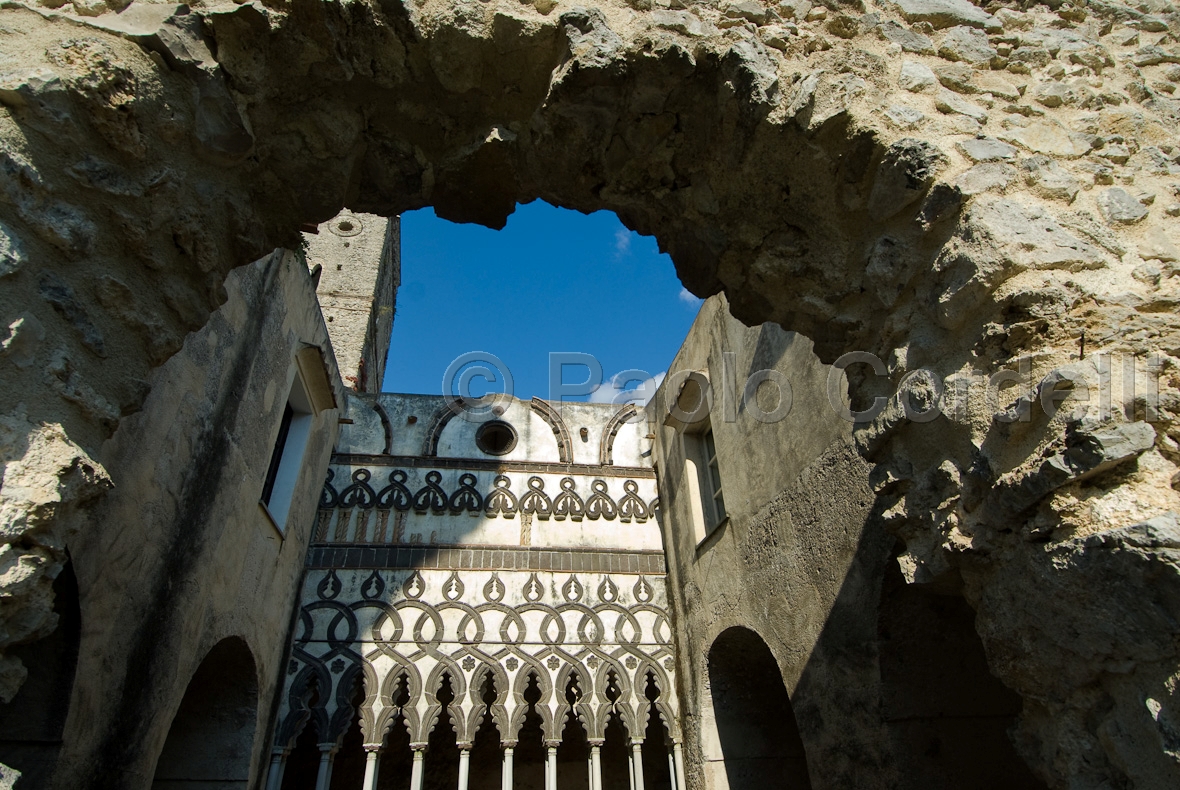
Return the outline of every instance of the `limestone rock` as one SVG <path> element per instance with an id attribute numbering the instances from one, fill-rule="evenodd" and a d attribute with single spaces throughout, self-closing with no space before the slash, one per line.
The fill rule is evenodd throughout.
<path id="1" fill-rule="evenodd" d="M 914 108 L 898 104 L 894 104 L 886 108 L 884 112 L 885 116 L 898 126 L 904 129 L 909 129 L 913 128 L 923 121 L 926 116 L 920 111 Z"/>
<path id="2" fill-rule="evenodd" d="M 963 154 L 975 162 L 986 162 L 1002 160 L 1012 160 L 1016 157 L 1017 149 L 996 139 L 988 137 L 983 137 L 958 142 L 956 146 Z"/>
<path id="3" fill-rule="evenodd" d="M 899 82 L 899 87 L 911 92 L 921 92 L 930 87 L 936 85 L 938 81 L 933 71 L 924 64 L 908 61 L 902 64 Z"/>
<path id="4" fill-rule="evenodd" d="M 972 83 L 976 70 L 965 64 L 956 63 L 940 65 L 935 68 L 935 73 L 940 83 L 947 88 L 961 94 L 974 94 L 979 92 L 978 88 Z"/>
<path id="5" fill-rule="evenodd" d="M 936 94 L 935 105 L 942 112 L 950 114 L 961 114 L 981 124 L 986 124 L 988 117 L 986 110 L 979 106 L 963 99 L 948 90 L 941 90 Z"/>
<path id="6" fill-rule="evenodd" d="M 996 135 L 999 139 L 1016 144 L 1033 152 L 1067 158 L 1075 158 L 1083 156 L 1091 150 L 1091 141 L 1083 135 L 1074 133 L 1055 121 L 1045 120 L 1037 120 L 1022 126 L 1014 126 Z"/>
<path id="7" fill-rule="evenodd" d="M 1109 223 L 1132 224 L 1140 221 L 1148 215 L 1148 208 L 1121 188 L 1115 187 L 1105 190 L 1099 194 L 1096 201 L 1100 212 L 1104 218 Z"/>
<path id="8" fill-rule="evenodd" d="M 1008 163 L 992 161 L 978 164 L 958 176 L 953 184 L 960 190 L 963 195 L 970 196 L 993 190 L 1003 192 L 1016 178 L 1017 170 Z"/>
<path id="9" fill-rule="evenodd" d="M 903 51 L 931 55 L 935 54 L 935 48 L 933 42 L 929 37 L 906 28 L 894 22 L 890 21 L 881 24 L 876 27 L 876 31 L 881 38 L 892 43 L 899 45 Z"/>
<path id="10" fill-rule="evenodd" d="M 1025 181 L 1037 194 L 1050 199 L 1060 199 L 1072 202 L 1080 190 L 1081 184 L 1055 161 L 1043 156 L 1034 156 L 1021 162 L 1021 166 L 1025 173 Z"/>
<path id="11" fill-rule="evenodd" d="M 23 245 L 8 226 L 0 221 L 0 278 L 13 274 L 27 262 L 28 258 Z"/>
<path id="12" fill-rule="evenodd" d="M 914 201 L 926 191 L 933 179 L 946 163 L 946 156 L 933 146 L 917 140 L 906 138 L 895 143 L 888 148 L 878 169 L 868 202 L 868 210 L 873 217 L 883 219 L 894 215 Z"/>
<path id="13" fill-rule="evenodd" d="M 652 22 L 658 26 L 692 37 L 700 37 L 708 35 L 709 31 L 704 22 L 696 15 L 687 11 L 668 11 L 658 10 L 652 12 Z"/>
<path id="14" fill-rule="evenodd" d="M 1170 262 L 1180 260 L 1180 251 L 1161 227 L 1151 226 L 1146 231 L 1143 239 L 1138 246 L 1139 256 L 1146 260 L 1157 260 L 1165 262 Z"/>
<path id="15" fill-rule="evenodd" d="M 986 34 L 978 29 L 966 26 L 956 26 L 947 31 L 944 36 L 938 50 L 939 55 L 949 60 L 966 62 L 976 66 L 988 65 L 997 55 L 997 51 L 989 42 Z"/>
<path id="16" fill-rule="evenodd" d="M 928 22 L 936 29 L 964 25 L 987 30 L 998 30 L 1002 27 L 997 19 L 966 0 L 895 0 L 897 6 L 907 22 Z"/>
<path id="17" fill-rule="evenodd" d="M 935 269 L 941 273 L 943 283 L 936 298 L 936 316 L 941 324 L 949 328 L 960 326 L 979 299 L 1019 272 L 1034 269 L 1058 269 L 1080 271 L 1104 266 L 1107 260 L 1100 250 L 1070 234 L 1052 217 L 1037 206 L 1009 199 L 995 199 L 974 204 L 963 219 L 960 233 L 939 257 Z"/>
<path id="18" fill-rule="evenodd" d="M 0 577 L 6 595 L 0 608 L 0 650 L 46 634 L 54 627 L 52 582 L 66 559 L 64 547 L 69 535 L 60 533 L 71 521 L 64 517 L 74 510 L 90 506 L 111 484 L 104 470 L 76 445 L 70 442 L 58 425 L 34 427 L 16 416 L 0 418 Z M 0 700 L 9 701 L 23 680 L 21 666 L 10 657 L 4 657 L 4 670 L 0 672 Z"/>

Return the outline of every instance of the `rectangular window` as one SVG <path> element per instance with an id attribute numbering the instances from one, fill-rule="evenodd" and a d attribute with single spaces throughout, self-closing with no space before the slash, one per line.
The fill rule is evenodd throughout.
<path id="1" fill-rule="evenodd" d="M 708 428 L 704 433 L 702 442 L 705 468 L 707 472 L 707 477 L 705 489 L 710 501 L 706 505 L 706 510 L 710 512 L 712 517 L 710 527 L 714 529 L 726 516 L 726 512 L 714 438 L 712 430 Z"/>
<path id="2" fill-rule="evenodd" d="M 689 493 L 695 541 L 699 545 L 725 520 L 727 513 L 722 488 L 722 482 L 714 435 L 710 425 L 705 421 L 702 430 L 683 434 L 686 470 L 686 482 Z"/>
<path id="3" fill-rule="evenodd" d="M 274 446 L 264 485 L 262 496 L 263 503 L 270 506 L 275 484 L 283 454 L 287 442 L 294 411 L 289 401 L 285 406 L 278 436 Z"/>
<path id="4" fill-rule="evenodd" d="M 297 483 L 303 466 L 303 460 L 314 419 L 312 405 L 301 375 L 296 374 L 289 396 L 285 405 L 270 459 L 260 498 L 261 503 L 280 532 L 285 532 Z"/>

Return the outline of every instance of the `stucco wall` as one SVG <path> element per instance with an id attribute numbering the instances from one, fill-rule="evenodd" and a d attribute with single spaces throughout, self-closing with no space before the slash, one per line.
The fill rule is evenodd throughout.
<path id="1" fill-rule="evenodd" d="M 851 427 L 828 407 L 824 389 L 829 369 L 817 360 L 807 339 L 771 324 L 748 328 L 730 316 L 724 296 L 707 300 L 651 405 L 671 595 L 680 649 L 678 654 L 690 788 L 727 787 L 719 747 L 709 725 L 712 716 L 706 655 L 717 636 L 728 627 L 743 625 L 761 636 L 777 660 L 792 701 L 816 787 L 886 787 L 890 781 L 878 723 L 875 655 L 876 605 L 882 571 L 892 542 L 870 518 L 869 468 L 851 446 Z M 711 420 L 729 519 L 698 545 L 695 537 L 683 431 L 662 424 L 677 370 L 706 372 L 715 392 Z M 791 383 L 794 403 L 780 422 L 760 422 L 739 402 L 749 374 L 761 369 L 777 369 Z M 737 400 L 733 408 L 725 408 L 723 365 L 729 352 Z M 764 411 L 776 406 L 772 392 L 762 392 Z"/>
<path id="2" fill-rule="evenodd" d="M 295 254 L 279 252 L 233 272 L 225 283 L 229 298 L 203 329 L 187 337 L 183 349 L 153 373 L 143 410 L 125 419 L 101 451 L 101 462 L 110 472 L 115 485 L 69 548 L 78 577 L 82 612 L 82 642 L 56 787 L 146 787 L 190 678 L 207 652 L 224 637 L 238 636 L 248 644 L 258 669 L 258 688 L 268 690 L 276 687 L 319 489 L 337 433 L 338 409 L 328 407 L 315 417 L 284 536 L 272 523 L 258 502 L 289 389 L 296 376 L 295 353 L 307 345 L 320 348 L 335 399 L 342 402 L 343 391 L 308 270 Z M 260 693 L 251 775 L 256 778 L 271 728 L 271 694 Z"/>

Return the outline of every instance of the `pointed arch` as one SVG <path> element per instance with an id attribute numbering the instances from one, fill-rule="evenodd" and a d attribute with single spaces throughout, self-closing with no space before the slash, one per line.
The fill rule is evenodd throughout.
<path id="1" fill-rule="evenodd" d="M 458 399 L 450 399 L 434 412 L 427 427 L 421 454 L 425 457 L 436 457 L 439 441 L 443 431 L 454 416 L 461 412 L 462 401 Z"/>
<path id="2" fill-rule="evenodd" d="M 529 403 L 530 408 L 544 420 L 551 428 L 558 445 L 559 457 L 562 463 L 573 463 L 572 450 L 573 444 L 569 430 L 559 412 L 549 403 L 534 396 Z"/>
<path id="3" fill-rule="evenodd" d="M 627 403 L 614 414 L 604 428 L 600 442 L 600 451 L 599 464 L 606 466 L 613 465 L 613 448 L 615 439 L 623 424 L 639 413 L 638 407 L 633 403 Z"/>

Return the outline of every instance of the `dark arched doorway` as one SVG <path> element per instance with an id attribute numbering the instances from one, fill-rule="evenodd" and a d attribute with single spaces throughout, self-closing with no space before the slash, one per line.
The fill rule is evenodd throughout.
<path id="1" fill-rule="evenodd" d="M 742 627 L 732 627 L 721 633 L 711 646 L 708 656 L 708 669 L 714 718 L 724 763 L 724 770 L 730 790 L 809 790 L 810 783 L 805 754 L 792 708 L 777 662 L 767 646 L 756 633 Z"/>
<path id="2" fill-rule="evenodd" d="M 1042 784 L 1018 755 L 1008 735 L 1023 705 L 1019 696 L 990 674 L 983 646 L 974 628 L 975 613 L 961 595 L 934 592 L 929 585 L 906 584 L 897 562 L 891 560 L 884 576 L 878 622 L 879 656 L 882 691 L 882 711 L 903 790 L 948 787 L 957 790 L 984 790 L 1001 786 L 1009 790 L 1044 790 Z"/>
<path id="3" fill-rule="evenodd" d="M 244 641 L 237 637 L 230 637 L 218 643 L 207 655 L 192 677 L 169 731 L 168 737 L 158 760 L 152 787 L 159 790 L 187 790 L 191 788 L 247 788 L 258 711 L 258 687 L 256 667 L 251 651 Z"/>
<path id="4" fill-rule="evenodd" d="M 21 772 L 21 787 L 48 787 L 62 743 L 62 732 L 69 709 L 79 648 L 81 625 L 78 585 L 71 563 L 66 563 L 53 584 L 54 601 L 53 608 L 58 619 L 56 628 L 48 637 L 35 642 L 10 648 L 8 654 L 21 660 L 28 674 L 18 693 L 6 704 L 0 704 L 0 762 Z"/>

